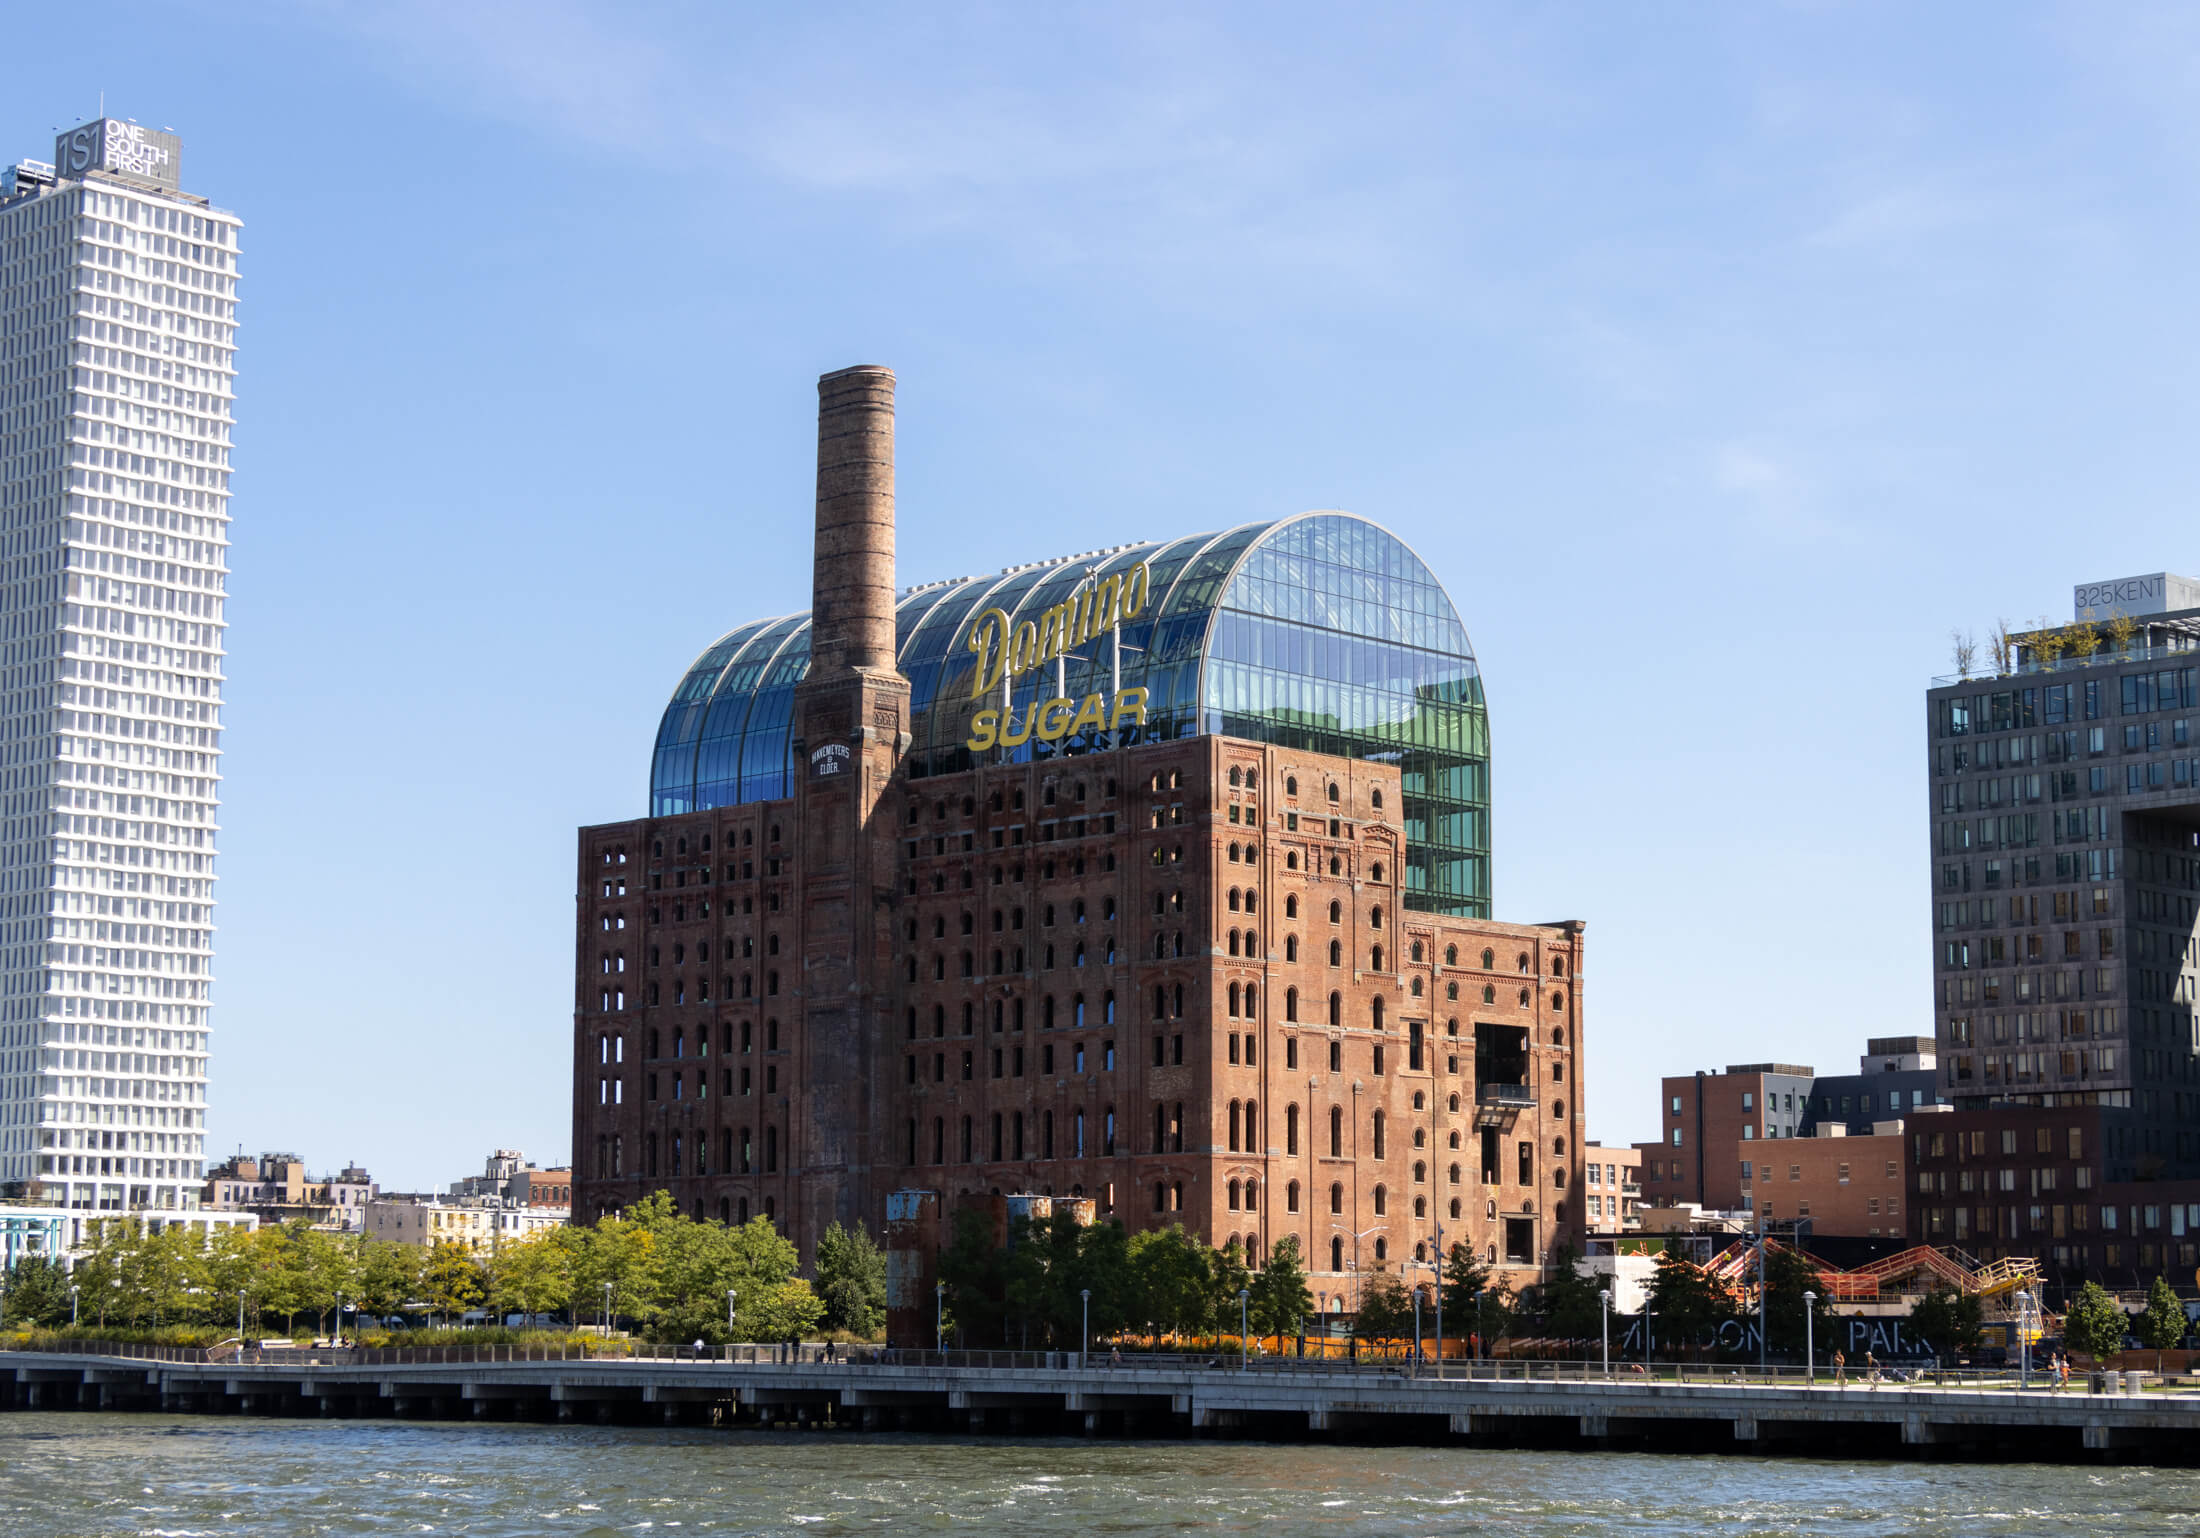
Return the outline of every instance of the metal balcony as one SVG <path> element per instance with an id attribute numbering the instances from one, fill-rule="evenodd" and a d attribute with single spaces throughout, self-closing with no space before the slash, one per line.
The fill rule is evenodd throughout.
<path id="1" fill-rule="evenodd" d="M 1477 1126 L 1509 1131 L 1521 1112 L 1532 1108 L 1535 1102 L 1533 1089 L 1524 1084 L 1496 1084 L 1482 1083 L 1477 1085 Z"/>

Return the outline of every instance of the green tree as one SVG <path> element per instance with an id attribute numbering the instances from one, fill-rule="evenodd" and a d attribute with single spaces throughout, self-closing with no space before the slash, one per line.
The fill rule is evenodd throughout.
<path id="1" fill-rule="evenodd" d="M 1000 1262 L 1005 1323 L 1020 1346 L 1030 1346 L 1034 1329 L 1042 1341 L 1060 1344 L 1072 1339 L 1079 1328 L 1079 1254 L 1083 1229 L 1066 1209 L 1041 1220 L 1021 1219 L 1013 1225 L 1010 1247 Z"/>
<path id="2" fill-rule="evenodd" d="M 1493 1269 L 1463 1244 L 1453 1243 L 1444 1261 L 1444 1315 L 1447 1332 L 1468 1334 L 1478 1339 L 1480 1352 L 1487 1354 L 1514 1331 L 1516 1313 L 1514 1295 L 1508 1282 L 1493 1279 Z"/>
<path id="3" fill-rule="evenodd" d="M 1598 1338 L 1602 1327 L 1603 1309 L 1600 1296 L 1601 1286 L 1595 1278 L 1580 1273 L 1576 1254 L 1570 1245 L 1561 1245 L 1552 1253 L 1551 1276 L 1537 1288 L 1537 1304 L 1542 1320 L 1542 1334 L 1556 1339 L 1585 1340 Z"/>
<path id="4" fill-rule="evenodd" d="M 425 1302 L 448 1319 L 478 1306 L 487 1295 L 487 1278 L 483 1267 L 464 1245 L 438 1239 L 429 1250 L 420 1276 Z"/>
<path id="5" fill-rule="evenodd" d="M 70 1278 L 67 1269 L 52 1257 L 42 1254 L 25 1255 L 7 1275 L 4 1305 L 5 1323 L 12 1325 L 58 1326 L 68 1323 L 70 1308 L 69 1292 Z"/>
<path id="6" fill-rule="evenodd" d="M 576 1251 L 585 1246 L 586 1229 L 555 1228 L 503 1244 L 490 1264 L 490 1294 L 493 1306 L 500 1314 L 511 1312 L 534 1316 L 568 1308 L 573 1300 Z"/>
<path id="7" fill-rule="evenodd" d="M 139 1286 L 144 1272 L 146 1236 L 139 1221 L 131 1218 L 108 1218 L 87 1225 L 87 1244 L 72 1274 L 71 1285 L 80 1290 L 82 1311 L 103 1328 L 111 1322 L 127 1324 L 142 1307 L 142 1292 Z"/>
<path id="8" fill-rule="evenodd" d="M 238 1226 L 225 1226 L 214 1231 L 206 1255 L 207 1294 L 205 1304 L 209 1323 L 234 1323 L 241 1297 L 246 1316 L 245 1329 L 248 1334 L 257 1327 L 261 1303 L 267 1294 L 266 1276 L 273 1245 L 280 1238 L 276 1230 L 247 1231 Z"/>
<path id="9" fill-rule="evenodd" d="M 285 1333 L 291 1333 L 297 1313 L 318 1308 L 331 1300 L 320 1291 L 319 1279 L 313 1271 L 315 1248 L 312 1242 L 313 1230 L 301 1219 L 262 1231 L 264 1287 L 259 1299 L 264 1310 L 285 1315 Z"/>
<path id="10" fill-rule="evenodd" d="M 2127 655 L 2139 628 L 2137 620 L 2128 613 L 2119 612 L 2111 618 L 2106 627 L 2109 644 L 2116 655 Z"/>
<path id="11" fill-rule="evenodd" d="M 758 1336 L 765 1339 L 793 1339 L 815 1333 L 823 1316 L 824 1305 L 807 1285 L 796 1277 L 799 1255 L 793 1243 L 779 1234 L 770 1219 L 758 1217 L 746 1224 L 717 1230 L 721 1234 L 715 1268 L 710 1278 L 713 1303 L 721 1303 L 727 1287 L 737 1288 L 744 1299 L 753 1291 L 766 1300 Z"/>
<path id="12" fill-rule="evenodd" d="M 1089 1324 L 1095 1340 L 1120 1334 L 1132 1320 L 1137 1287 L 1127 1233 L 1119 1220 L 1110 1219 L 1083 1229 L 1079 1236 L 1073 1292 L 1090 1291 Z M 1077 1298 L 1079 1330 L 1087 1316 L 1085 1300 Z M 1081 1337 L 1078 1348 L 1085 1349 Z"/>
<path id="13" fill-rule="evenodd" d="M 656 1341 L 719 1340 L 726 1334 L 727 1290 L 740 1291 L 743 1281 L 751 1281 L 752 1304 L 760 1308 L 762 1290 L 738 1262 L 734 1235 L 719 1223 L 700 1223 L 672 1210 L 644 1215 L 644 1241 L 636 1251 L 641 1264 L 630 1276 L 629 1303 L 619 1311 L 631 1315 L 644 1338 Z M 787 1251 L 781 1276 L 794 1270 L 794 1250 L 773 1232 L 772 1239 Z"/>
<path id="14" fill-rule="evenodd" d="M 2157 1351 L 2157 1376 L 2162 1372 L 2162 1353 L 2179 1345 L 2190 1327 L 2183 1303 L 2165 1278 L 2158 1275 L 2151 1284 L 2145 1308 L 2136 1321 L 2134 1332 L 2142 1342 Z"/>
<path id="15" fill-rule="evenodd" d="M 1652 1328 L 1658 1338 L 1682 1345 L 1698 1345 L 1734 1314 L 1731 1296 L 1702 1270 L 1670 1250 L 1660 1252 L 1649 1290 L 1649 1301 L 1653 1315 Z"/>
<path id="16" fill-rule="evenodd" d="M 420 1246 L 385 1240 L 365 1239 L 359 1245 L 356 1282 L 360 1307 L 383 1318 L 396 1314 L 421 1298 L 421 1268 L 426 1255 Z"/>
<path id="17" fill-rule="evenodd" d="M 769 1341 L 799 1341 L 815 1334 L 824 1317 L 825 1307 L 804 1278 L 791 1279 L 761 1288 L 759 1300 L 752 1306 L 743 1293 L 742 1316 L 752 1339 Z M 708 1337 L 710 1331 L 697 1331 L 700 1336 Z"/>
<path id="18" fill-rule="evenodd" d="M 191 1316 L 196 1298 L 203 1295 L 209 1271 L 202 1238 L 172 1224 L 143 1241 L 136 1275 L 125 1282 L 134 1285 L 142 1302 L 144 1319 L 156 1328 Z"/>
<path id="19" fill-rule="evenodd" d="M 1251 1283 L 1253 1328 L 1259 1335 L 1281 1338 L 1295 1334 L 1303 1318 L 1312 1310 L 1314 1301 L 1308 1288 L 1300 1256 L 1300 1243 L 1297 1235 L 1285 1235 L 1270 1248 L 1267 1264 Z"/>
<path id="20" fill-rule="evenodd" d="M 599 1221 L 589 1230 L 586 1244 L 575 1252 L 573 1278 L 576 1319 L 599 1317 L 607 1297 L 605 1286 L 608 1282 L 611 1316 L 607 1323 L 614 1326 L 621 1317 L 633 1318 L 656 1306 L 658 1232 L 672 1218 L 669 1197 L 659 1192 L 619 1214 Z"/>
<path id="21" fill-rule="evenodd" d="M 1365 1275 L 1361 1285 L 1353 1320 L 1353 1338 L 1365 1343 L 1393 1346 L 1410 1338 L 1413 1328 L 1414 1311 L 1411 1297 L 1398 1278 L 1386 1271 Z"/>
<path id="22" fill-rule="evenodd" d="M 327 1335 L 326 1321 L 335 1313 L 340 1296 L 356 1302 L 359 1294 L 359 1256 L 357 1239 L 299 1225 L 286 1225 L 288 1248 L 282 1268 L 301 1310 L 313 1310 L 318 1334 Z"/>
<path id="23" fill-rule="evenodd" d="M 1251 1274 L 1244 1263 L 1242 1243 L 1233 1237 L 1222 1249 L 1211 1252 L 1209 1285 L 1210 1295 L 1209 1315 L 1232 1334 L 1237 1330 L 1240 1316 L 1239 1292 L 1250 1292 Z"/>
<path id="24" fill-rule="evenodd" d="M 1445 1256 L 1443 1274 L 1447 1306 L 1455 1299 L 1463 1311 L 1475 1295 L 1488 1289 L 1492 1270 L 1465 1245 L 1455 1242 Z"/>
<path id="25" fill-rule="evenodd" d="M 1187 1338 L 1207 1331 L 1213 1318 L 1213 1251 L 1176 1224 L 1164 1229 L 1143 1231 L 1130 1239 L 1129 1254 L 1135 1288 L 1134 1316 L 1159 1332 Z"/>
<path id="26" fill-rule="evenodd" d="M 1765 1302 L 1767 1345 L 1771 1350 L 1801 1354 L 1809 1340 L 1832 1342 L 1830 1327 L 1834 1318 L 1829 1291 L 1807 1257 L 1789 1247 L 1768 1248 L 1765 1257 Z M 1815 1301 L 1806 1302 L 1805 1293 L 1816 1293 Z M 1806 1328 L 1806 1310 L 1813 1322 Z"/>
<path id="27" fill-rule="evenodd" d="M 2064 1339 L 2070 1348 L 2093 1357 L 2097 1365 L 2121 1348 L 2131 1322 L 2122 1307 L 2096 1283 L 2086 1282 L 2069 1302 L 2064 1319 Z"/>
<path id="28" fill-rule="evenodd" d="M 954 1330 L 959 1339 L 990 1343 L 999 1341 L 1005 1305 L 1006 1281 L 1005 1253 L 995 1244 L 991 1221 L 983 1212 L 963 1208 L 954 1215 L 950 1242 L 942 1252 L 938 1264 L 938 1280 L 945 1290 L 944 1309 L 952 1313 Z"/>
<path id="29" fill-rule="evenodd" d="M 886 1264 L 884 1254 L 861 1226 L 849 1230 L 835 1221 L 819 1238 L 816 1255 L 816 1291 L 824 1307 L 827 1325 L 867 1339 L 877 1330 L 885 1305 Z"/>
<path id="30" fill-rule="evenodd" d="M 794 1246 L 763 1216 L 737 1226 L 686 1218 L 661 1194 L 628 1210 L 626 1225 L 639 1231 L 630 1247 L 626 1278 L 632 1304 L 619 1310 L 632 1314 L 650 1339 L 675 1341 L 727 1339 L 727 1293 L 736 1293 L 736 1330 L 754 1340 L 784 1340 L 816 1328 L 810 1307 L 823 1308 L 805 1283 L 799 1293 L 782 1293 L 792 1282 L 800 1259 Z"/>
<path id="31" fill-rule="evenodd" d="M 1937 1354 L 1954 1355 L 1973 1349 L 1978 1343 L 1983 1313 L 1981 1301 L 1976 1295 L 1959 1293 L 1953 1287 L 1930 1291 L 1913 1305 L 1908 1322 L 1914 1334 L 1932 1344 Z"/>

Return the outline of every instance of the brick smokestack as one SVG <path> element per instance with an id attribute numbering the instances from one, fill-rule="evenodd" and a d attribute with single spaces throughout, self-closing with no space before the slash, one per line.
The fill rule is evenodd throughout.
<path id="1" fill-rule="evenodd" d="M 817 384 L 820 396 L 812 618 L 812 678 L 852 668 L 891 670 L 895 667 L 895 570 L 894 373 L 882 366 L 856 366 L 824 375 Z"/>

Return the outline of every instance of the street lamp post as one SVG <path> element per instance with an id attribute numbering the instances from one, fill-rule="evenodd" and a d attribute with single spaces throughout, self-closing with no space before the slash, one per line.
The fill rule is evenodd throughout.
<path id="1" fill-rule="evenodd" d="M 1089 1341 L 1089 1311 L 1090 1289 L 1080 1289 L 1081 1305 L 1080 1371 L 1088 1365 Z"/>
<path id="2" fill-rule="evenodd" d="M 1413 1349 L 1410 1362 L 1411 1375 L 1417 1377 L 1422 1347 L 1422 1295 L 1417 1285 L 1412 1294 L 1415 1333 Z"/>
<path id="3" fill-rule="evenodd" d="M 1760 1356 L 1760 1377 L 1766 1373 L 1768 1361 L 1768 1321 L 1766 1275 L 1766 1239 L 1765 1220 L 1761 1212 L 1758 1219 L 1757 1267 L 1758 1271 Z"/>
<path id="4" fill-rule="evenodd" d="M 342 1343 L 342 1295 L 339 1289 L 335 1294 L 335 1302 L 333 1324 L 333 1332 L 335 1339 L 335 1344 L 340 1347 Z"/>
<path id="5" fill-rule="evenodd" d="M 1479 1360 L 1480 1352 L 1484 1344 L 1482 1337 L 1483 1322 L 1482 1301 L 1485 1289 L 1478 1288 L 1473 1295 L 1474 1309 L 1474 1326 L 1470 1338 L 1473 1344 L 1473 1350 L 1470 1356 L 1470 1364 Z"/>
<path id="6" fill-rule="evenodd" d="M 735 1313 L 737 1289 L 729 1288 L 727 1292 L 728 1311 L 727 1316 L 727 1328 L 729 1340 L 729 1360 L 730 1358 L 730 1345 L 734 1335 L 735 1327 Z"/>
<path id="7" fill-rule="evenodd" d="M 1435 1326 L 1436 1348 L 1435 1357 L 1436 1375 L 1441 1380 L 1444 1372 L 1444 1324 L 1443 1297 L 1445 1254 L 1442 1222 L 1438 1221 L 1435 1231 L 1436 1242 L 1434 1271 L 1435 1277 Z"/>
<path id="8" fill-rule="evenodd" d="M 79 1316 L 79 1288 L 76 1284 L 69 1288 L 71 1299 L 71 1322 L 73 1328 L 77 1325 Z"/>
<path id="9" fill-rule="evenodd" d="M 608 1340 L 610 1333 L 610 1319 L 613 1285 L 609 1280 L 601 1284 L 604 1296 L 602 1315 L 604 1336 Z"/>
<path id="10" fill-rule="evenodd" d="M 1388 1224 L 1376 1224 L 1355 1233 L 1344 1225 L 1332 1223 L 1333 1232 L 1350 1234 L 1353 1242 L 1353 1255 L 1351 1267 L 1353 1276 L 1352 1311 L 1356 1317 L 1361 1285 L 1360 1243 L 1365 1237 L 1387 1229 Z"/>
<path id="11" fill-rule="evenodd" d="M 2018 1332 L 2020 1343 L 2020 1387 L 2029 1389 L 2030 1345 L 2034 1299 L 2029 1291 L 2020 1290 L 2016 1295 L 2018 1306 Z"/>
<path id="12" fill-rule="evenodd" d="M 1238 1293 L 1241 1314 L 1240 1357 L 1240 1370 L 1245 1370 L 1249 1353 L 1249 1289 L 1241 1288 Z"/>
<path id="13" fill-rule="evenodd" d="M 246 1295 L 245 1290 L 241 1289 L 237 1292 L 238 1304 L 238 1317 L 237 1332 L 241 1351 L 244 1338 L 244 1318 Z"/>
<path id="14" fill-rule="evenodd" d="M 935 1287 L 936 1299 L 936 1350 L 944 1354 L 944 1297 L 946 1289 L 945 1282 L 938 1282 Z"/>
<path id="15" fill-rule="evenodd" d="M 1644 1352 L 1644 1360 L 1646 1372 L 1650 1370 L 1654 1349 L 1654 1337 L 1653 1308 L 1650 1293 L 1646 1290 L 1643 1305 L 1643 1319 L 1645 1335 Z"/>
<path id="16" fill-rule="evenodd" d="M 1612 1292 L 1609 1288 L 1600 1290 L 1602 1351 L 1603 1374 L 1607 1379 L 1611 1376 L 1609 1356 L 1609 1320 Z"/>
<path id="17" fill-rule="evenodd" d="M 1803 1295 L 1805 1305 L 1807 1382 L 1814 1387 L 1815 1381 L 1814 1328 L 1814 1310 L 1818 1295 L 1813 1291 L 1806 1290 Z"/>

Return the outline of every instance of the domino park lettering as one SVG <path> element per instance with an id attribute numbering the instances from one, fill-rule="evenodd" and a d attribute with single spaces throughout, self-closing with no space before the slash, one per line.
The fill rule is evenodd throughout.
<path id="1" fill-rule="evenodd" d="M 1119 645 L 1121 623 L 1138 618 L 1148 603 L 1150 578 L 1147 564 L 1142 561 L 1126 571 L 1095 580 L 1033 619 L 1015 622 L 999 607 L 987 609 L 972 622 L 966 648 L 976 657 L 970 699 L 1000 698 L 1001 705 L 975 711 L 966 745 L 972 752 L 1018 747 L 1030 741 L 1052 742 L 1094 731 L 1119 729 L 1126 721 L 1143 725 L 1149 691 L 1139 687 L 1092 693 L 1076 700 L 1061 696 L 1033 703 L 1019 716 L 1009 701 L 1010 688 L 1017 680 L 1091 642 L 1104 638 Z"/>

